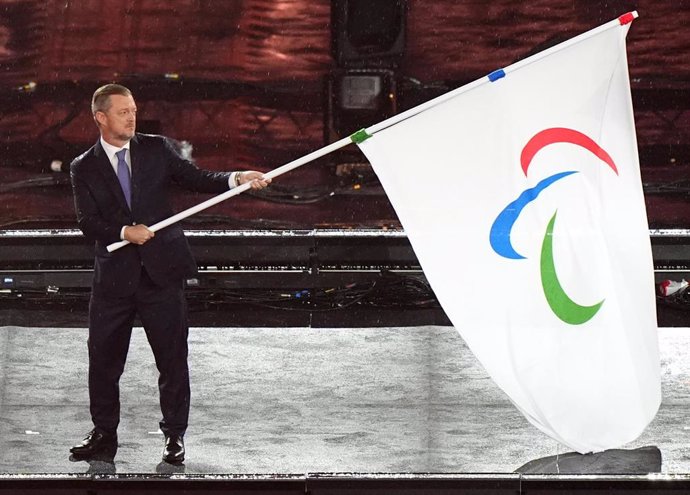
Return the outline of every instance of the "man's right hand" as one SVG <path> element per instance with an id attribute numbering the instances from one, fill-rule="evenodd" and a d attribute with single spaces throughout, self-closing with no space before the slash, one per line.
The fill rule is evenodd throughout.
<path id="1" fill-rule="evenodd" d="M 126 240 L 133 244 L 142 245 L 155 236 L 155 233 L 149 229 L 146 225 L 141 224 L 137 224 L 137 225 L 125 227 L 123 235 L 125 240 Z"/>

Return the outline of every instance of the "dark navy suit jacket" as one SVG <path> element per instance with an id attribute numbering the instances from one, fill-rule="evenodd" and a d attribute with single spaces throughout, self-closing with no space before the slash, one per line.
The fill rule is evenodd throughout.
<path id="1" fill-rule="evenodd" d="M 130 142 L 132 207 L 128 207 L 116 174 L 99 140 L 95 145 L 72 162 L 70 170 L 78 224 L 84 234 L 95 241 L 95 255 L 93 289 L 94 294 L 118 297 L 132 294 L 137 288 L 143 265 L 151 279 L 158 285 L 180 284 L 184 277 L 196 274 L 197 266 L 181 227 L 176 224 L 157 231 L 155 237 L 141 246 L 130 244 L 111 253 L 107 253 L 107 245 L 120 241 L 120 232 L 124 225 L 142 224 L 150 226 L 174 214 L 170 202 L 171 186 L 176 183 L 185 188 L 200 192 L 221 193 L 227 190 L 230 173 L 206 171 L 198 168 L 191 162 L 181 157 L 170 140 L 162 136 L 137 133 Z"/>

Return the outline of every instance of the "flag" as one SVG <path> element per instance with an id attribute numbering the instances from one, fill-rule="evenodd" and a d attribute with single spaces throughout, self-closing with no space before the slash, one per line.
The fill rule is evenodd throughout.
<path id="1" fill-rule="evenodd" d="M 371 163 L 398 216 L 428 280 L 446 314 L 491 377 L 532 424 L 557 441 L 583 454 L 621 446 L 637 438 L 657 413 L 661 398 L 652 256 L 638 160 L 626 54 L 625 38 L 635 14 L 631 13 L 467 85 L 379 130 L 374 125 L 358 144 Z"/>

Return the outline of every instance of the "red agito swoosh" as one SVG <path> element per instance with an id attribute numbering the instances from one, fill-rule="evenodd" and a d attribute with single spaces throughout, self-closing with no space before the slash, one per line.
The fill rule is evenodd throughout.
<path id="1" fill-rule="evenodd" d="M 523 172 L 527 175 L 528 168 L 532 160 L 536 153 L 546 146 L 555 143 L 571 143 L 582 147 L 588 150 L 610 166 L 614 172 L 618 175 L 618 171 L 610 155 L 595 142 L 583 133 L 567 128 L 551 128 L 541 131 L 531 138 L 523 149 L 520 159 Z"/>

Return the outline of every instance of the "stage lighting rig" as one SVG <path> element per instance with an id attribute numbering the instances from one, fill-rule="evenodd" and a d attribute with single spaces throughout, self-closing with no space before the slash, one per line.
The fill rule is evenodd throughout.
<path id="1" fill-rule="evenodd" d="M 389 70 L 365 69 L 346 69 L 333 72 L 327 82 L 327 133 L 326 140 L 330 142 L 345 137 L 362 128 L 369 126 L 394 115 L 397 110 L 396 82 L 394 73 Z"/>
<path id="2" fill-rule="evenodd" d="M 333 71 L 327 79 L 325 88 L 326 108 L 324 115 L 324 143 L 331 143 L 348 136 L 358 130 L 369 126 L 393 116 L 397 111 L 397 100 L 396 77 L 394 72 L 386 69 L 342 69 Z M 350 146 L 330 155 L 330 161 L 335 167 L 335 174 L 340 177 L 355 175 L 368 180 L 373 174 L 367 160 L 357 148 Z"/>

